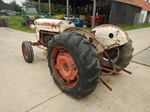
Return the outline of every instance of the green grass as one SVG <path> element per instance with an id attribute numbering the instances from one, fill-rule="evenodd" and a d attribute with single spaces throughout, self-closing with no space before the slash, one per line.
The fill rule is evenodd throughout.
<path id="1" fill-rule="evenodd" d="M 119 27 L 124 30 L 126 31 L 131 30 L 143 28 L 150 27 L 150 23 L 146 23 L 142 24 L 142 26 L 138 26 L 130 25 L 120 25 L 117 27 Z M 93 29 L 90 28 L 84 28 L 89 31 Z"/>
<path id="2" fill-rule="evenodd" d="M 20 30 L 26 32 L 33 33 L 36 31 L 32 29 L 30 29 L 30 28 L 26 26 L 22 26 L 21 23 L 21 22 L 25 21 L 24 20 L 22 16 L 9 16 L 9 21 L 8 19 L 9 23 L 9 27 L 16 30 Z"/>
<path id="3" fill-rule="evenodd" d="M 31 29 L 26 26 L 22 26 L 21 23 L 22 21 L 23 23 L 23 19 L 24 20 L 22 16 L 10 16 L 9 19 L 10 28 L 23 31 L 26 32 L 33 33 L 36 31 L 32 29 Z M 145 23 L 143 24 L 141 25 L 143 26 L 136 26 L 136 27 L 133 25 L 120 25 L 119 27 L 126 31 L 128 30 L 132 30 L 142 28 L 150 27 L 150 24 L 149 23 Z M 86 28 L 86 30 L 90 31 L 92 29 L 90 28 Z"/>
<path id="4" fill-rule="evenodd" d="M 143 28 L 150 27 L 150 23 L 146 23 L 142 24 L 142 26 L 138 26 L 130 25 L 120 25 L 119 27 L 126 31 L 131 30 Z"/>

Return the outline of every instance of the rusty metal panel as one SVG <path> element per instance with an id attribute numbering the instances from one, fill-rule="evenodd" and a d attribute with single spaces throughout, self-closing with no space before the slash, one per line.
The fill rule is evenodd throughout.
<path id="1" fill-rule="evenodd" d="M 66 29 L 71 27 L 75 27 L 74 24 L 69 24 L 69 22 L 65 20 L 50 19 L 36 19 L 34 22 L 35 25 L 31 25 L 31 28 L 36 28 L 36 36 L 38 40 L 39 38 L 39 32 L 40 30 L 53 32 L 56 33 L 62 32 Z"/>
<path id="2" fill-rule="evenodd" d="M 113 25 L 107 24 L 102 25 L 98 26 L 95 28 L 90 32 L 94 34 L 96 38 L 104 48 L 105 49 L 107 49 L 114 48 L 114 47 L 122 45 L 128 42 L 129 38 L 127 33 L 118 27 Z"/>
<path id="3" fill-rule="evenodd" d="M 69 22 L 65 20 L 50 19 L 38 19 L 34 21 L 34 23 L 36 27 L 37 28 L 41 30 L 49 31 L 54 32 L 63 32 L 64 30 L 65 29 L 70 27 L 74 27 L 74 25 L 73 24 L 69 24 Z"/>

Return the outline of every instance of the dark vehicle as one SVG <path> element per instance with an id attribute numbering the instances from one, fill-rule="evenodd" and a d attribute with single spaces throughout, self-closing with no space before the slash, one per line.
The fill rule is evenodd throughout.
<path id="1" fill-rule="evenodd" d="M 3 10 L 1 11 L 4 15 L 9 16 L 13 15 L 14 16 L 16 12 L 12 10 Z"/>

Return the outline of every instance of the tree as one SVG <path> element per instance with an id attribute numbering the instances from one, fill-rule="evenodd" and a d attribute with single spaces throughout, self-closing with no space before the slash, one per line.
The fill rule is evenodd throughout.
<path id="1" fill-rule="evenodd" d="M 14 7 L 9 4 L 3 2 L 3 0 L 0 0 L 0 10 L 14 10 Z"/>
<path id="2" fill-rule="evenodd" d="M 51 13 L 55 14 L 59 14 L 66 13 L 65 11 L 66 7 L 62 4 L 55 4 L 51 3 Z M 41 11 L 41 13 L 45 13 L 45 14 L 49 13 L 49 3 L 42 3 L 41 1 L 40 5 L 41 9 L 40 7 Z M 36 6 L 36 7 L 39 12 L 39 3 L 38 2 L 34 2 L 31 0 L 25 0 L 25 2 L 21 4 L 24 6 L 28 5 L 32 5 Z"/>
<path id="3" fill-rule="evenodd" d="M 21 8 L 16 2 L 16 0 L 13 1 L 9 4 L 14 7 L 14 11 L 19 12 L 21 12 Z"/>
<path id="4" fill-rule="evenodd" d="M 22 3 L 23 6 L 30 5 L 37 5 L 37 3 L 36 3 L 31 0 L 24 0 L 26 1 Z"/>

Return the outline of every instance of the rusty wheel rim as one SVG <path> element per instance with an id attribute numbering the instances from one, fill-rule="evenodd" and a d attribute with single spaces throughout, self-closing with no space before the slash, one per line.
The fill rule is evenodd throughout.
<path id="1" fill-rule="evenodd" d="M 61 84 L 62 85 L 68 88 L 73 88 L 77 85 L 78 79 L 78 69 L 76 64 L 74 60 L 68 51 L 63 47 L 58 47 L 54 49 L 51 56 L 52 63 L 52 67 L 54 74 L 55 75 L 57 79 Z"/>
<path id="2" fill-rule="evenodd" d="M 25 45 L 22 46 L 23 55 L 25 59 L 28 59 L 29 56 L 28 55 L 27 49 Z"/>

